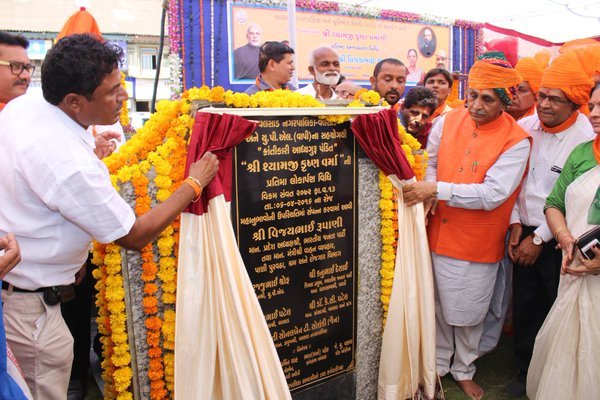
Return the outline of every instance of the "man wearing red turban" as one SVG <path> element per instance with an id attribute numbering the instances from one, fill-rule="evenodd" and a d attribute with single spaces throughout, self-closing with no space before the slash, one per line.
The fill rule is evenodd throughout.
<path id="1" fill-rule="evenodd" d="M 404 187 L 403 194 L 408 207 L 424 200 L 431 210 L 427 227 L 436 287 L 436 335 L 437 373 L 442 376 L 450 372 L 466 395 L 473 399 L 480 399 L 485 392 L 473 380 L 485 318 L 489 309 L 500 262 L 504 256 L 504 244 L 510 216 L 525 169 L 530 147 L 528 136 L 504 110 L 512 99 L 515 87 L 521 82 L 521 78 L 502 54 L 498 52 L 487 54 L 473 65 L 469 73 L 469 90 L 467 96 L 467 108 L 456 109 L 443 116 L 433 128 L 428 143 L 429 162 L 425 182 L 418 182 Z"/>
<path id="2" fill-rule="evenodd" d="M 528 173 L 511 216 L 511 233 L 509 243 L 509 255 L 513 262 L 513 315 L 515 360 L 519 371 L 517 378 L 508 384 L 507 389 L 514 397 L 524 395 L 527 372 L 532 355 L 535 338 L 557 295 L 562 256 L 561 251 L 556 249 L 557 244 L 544 216 L 544 204 L 561 172 L 569 154 L 579 144 L 593 139 L 594 135 L 590 121 L 577 110 L 583 105 L 587 105 L 592 82 L 574 52 L 570 51 L 558 56 L 542 76 L 537 99 L 537 114 L 520 120 L 519 125 L 532 136 L 533 142 Z"/>

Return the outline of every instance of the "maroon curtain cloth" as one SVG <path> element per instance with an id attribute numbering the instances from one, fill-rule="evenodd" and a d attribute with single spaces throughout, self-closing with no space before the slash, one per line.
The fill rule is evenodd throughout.
<path id="1" fill-rule="evenodd" d="M 387 109 L 374 114 L 360 115 L 355 118 L 351 125 L 352 130 L 360 145 L 365 152 L 374 163 L 387 175 L 396 175 L 399 179 L 404 180 L 413 178 L 414 174 L 402 148 L 398 130 L 396 111 L 392 109 Z"/>
<path id="2" fill-rule="evenodd" d="M 228 114 L 216 114 L 197 112 L 188 149 L 185 176 L 187 176 L 191 164 L 200 159 L 208 150 L 216 155 L 220 161 L 218 173 L 205 189 L 204 187 L 201 198 L 197 203 L 192 203 L 186 208 L 185 212 L 201 215 L 207 210 L 209 200 L 221 194 L 225 196 L 226 201 L 231 201 L 232 173 L 232 149 L 255 131 L 257 123 L 251 122 L 239 116 Z"/>

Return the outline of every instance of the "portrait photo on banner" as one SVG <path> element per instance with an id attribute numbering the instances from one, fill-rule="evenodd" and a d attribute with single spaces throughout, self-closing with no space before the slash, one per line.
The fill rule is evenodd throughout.
<path id="1" fill-rule="evenodd" d="M 390 57 L 396 58 L 415 69 L 426 71 L 436 66 L 436 50 L 450 55 L 450 28 L 446 26 L 432 26 L 421 24 L 390 21 L 362 17 L 303 11 L 297 11 L 296 16 L 296 39 L 294 61 L 301 87 L 314 79 L 308 71 L 309 57 L 312 50 L 324 45 L 329 45 L 338 53 L 341 67 L 341 72 L 347 79 L 364 86 L 369 86 L 369 78 L 372 74 L 375 64 L 382 59 Z M 228 58 L 229 80 L 231 84 L 253 83 L 258 75 L 258 54 L 260 46 L 267 41 L 281 41 L 289 45 L 288 28 L 288 16 L 286 8 L 258 6 L 228 2 L 228 31 L 229 41 Z M 410 86 L 418 83 L 420 75 L 415 74 L 407 81 Z"/>

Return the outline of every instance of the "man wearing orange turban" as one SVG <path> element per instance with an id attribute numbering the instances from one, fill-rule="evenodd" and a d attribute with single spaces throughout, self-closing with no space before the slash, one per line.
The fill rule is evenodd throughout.
<path id="1" fill-rule="evenodd" d="M 535 97 L 539 91 L 543 70 L 545 66 L 540 65 L 536 59 L 531 57 L 526 57 L 519 60 L 515 68 L 521 76 L 523 80 L 519 85 L 516 92 L 515 97 L 508 107 L 507 112 L 516 120 L 535 114 Z"/>
<path id="2" fill-rule="evenodd" d="M 592 78 L 595 83 L 600 83 L 600 43 L 596 42 L 597 44 L 590 45 L 583 47 L 575 49 L 573 50 L 579 59 L 585 72 Z"/>
<path id="3" fill-rule="evenodd" d="M 449 372 L 469 398 L 480 399 L 485 391 L 473 381 L 485 317 L 489 309 L 500 262 L 505 254 L 504 244 L 510 216 L 525 169 L 530 148 L 528 136 L 504 110 L 511 100 L 515 88 L 522 79 L 501 54 L 496 52 L 485 55 L 472 66 L 469 75 L 469 90 L 467 96 L 467 108 L 456 109 L 441 117 L 432 130 L 428 144 L 429 162 L 425 182 L 418 182 L 404 187 L 403 194 L 407 207 L 425 200 L 427 210 L 432 210 L 427 227 L 436 285 L 436 310 L 437 372 L 441 377 Z"/>
<path id="4" fill-rule="evenodd" d="M 509 242 L 509 255 L 513 262 L 513 315 L 515 360 L 519 371 L 517 378 L 508 384 L 507 389 L 514 397 L 524 395 L 527 372 L 532 355 L 535 338 L 557 295 L 562 255 L 547 223 L 543 211 L 546 198 L 550 193 L 570 153 L 576 146 L 593 138 L 594 134 L 588 119 L 577 111 L 581 105 L 587 104 L 591 87 L 591 81 L 574 52 L 570 51 L 558 56 L 543 75 L 538 93 L 537 114 L 521 119 L 518 124 L 531 135 L 534 144 L 529 162 L 529 170 L 511 217 L 511 232 Z"/>

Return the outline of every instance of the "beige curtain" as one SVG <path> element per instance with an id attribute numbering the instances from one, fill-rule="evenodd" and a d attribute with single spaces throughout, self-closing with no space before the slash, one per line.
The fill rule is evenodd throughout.
<path id="1" fill-rule="evenodd" d="M 200 215 L 188 213 L 182 214 L 179 253 L 175 350 L 175 395 L 178 400 L 194 400 L 291 399 L 289 391 L 273 341 L 238 249 L 229 214 L 230 207 L 222 194 L 209 200 L 207 211 Z"/>
<path id="2" fill-rule="evenodd" d="M 433 275 L 424 217 L 424 208 L 422 203 L 409 207 L 404 206 L 402 196 L 398 196 L 398 226 L 399 234 L 394 279 L 386 324 L 383 336 L 379 371 L 378 396 L 380 400 L 397 400 L 412 399 L 415 395 L 427 398 L 434 398 L 437 380 L 435 352 L 436 348 L 435 335 L 435 317 Z M 388 176 L 395 188 L 400 189 L 402 185 L 412 183 L 416 179 L 400 180 L 394 175 Z"/>

